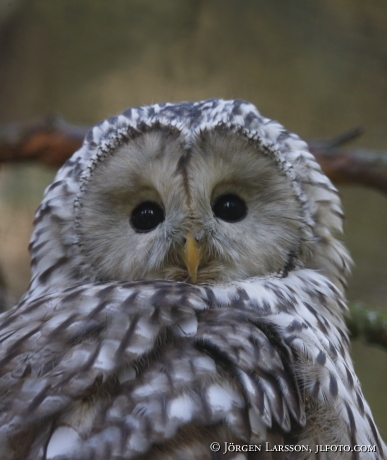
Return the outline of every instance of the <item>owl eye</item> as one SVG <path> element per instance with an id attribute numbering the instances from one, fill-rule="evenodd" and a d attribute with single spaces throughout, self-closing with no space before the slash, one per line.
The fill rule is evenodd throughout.
<path id="1" fill-rule="evenodd" d="M 145 201 L 137 206 L 133 211 L 130 218 L 130 222 L 135 231 L 139 233 L 144 233 L 149 232 L 157 227 L 161 223 L 165 220 L 165 216 L 163 208 L 159 204 L 155 202 L 149 201 Z"/>
<path id="2" fill-rule="evenodd" d="M 247 214 L 247 206 L 245 202 L 238 196 L 234 194 L 226 194 L 217 198 L 212 208 L 214 215 L 220 219 L 232 223 L 237 222 L 244 219 Z"/>

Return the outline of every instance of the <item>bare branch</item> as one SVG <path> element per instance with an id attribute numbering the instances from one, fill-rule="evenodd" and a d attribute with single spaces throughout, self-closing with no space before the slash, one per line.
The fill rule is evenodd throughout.
<path id="1" fill-rule="evenodd" d="M 357 149 L 349 151 L 337 150 L 338 147 L 356 138 L 363 133 L 361 128 L 356 128 L 324 141 L 309 141 L 309 148 L 320 164 L 325 174 L 336 184 L 348 184 L 361 185 L 376 189 L 387 194 L 387 152 L 378 152 L 367 150 Z"/>
<path id="2" fill-rule="evenodd" d="M 22 124 L 12 124 L 0 126 L 0 163 L 28 161 L 36 161 L 52 167 L 58 168 L 81 146 L 83 139 L 89 128 L 85 126 L 72 125 L 57 117 L 50 116 L 40 121 Z M 321 141 L 310 141 L 309 146 L 312 152 L 316 157 L 323 170 L 335 184 L 356 184 L 374 188 L 387 194 L 387 152 L 376 152 L 361 150 L 337 150 L 344 144 L 358 137 L 362 132 L 361 128 L 355 128 L 330 139 Z"/>
<path id="3" fill-rule="evenodd" d="M 58 168 L 81 146 L 83 139 L 89 128 L 70 124 L 55 116 L 50 116 L 40 121 L 21 124 L 9 124 L 0 126 L 0 163 L 11 162 L 34 161 L 40 162 L 48 166 Z"/>

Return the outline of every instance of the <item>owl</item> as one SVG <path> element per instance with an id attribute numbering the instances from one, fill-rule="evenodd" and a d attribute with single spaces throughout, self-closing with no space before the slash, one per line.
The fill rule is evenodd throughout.
<path id="1" fill-rule="evenodd" d="M 254 106 L 246 101 L 214 99 L 195 103 L 160 104 L 130 109 L 97 125 L 87 134 L 82 147 L 67 161 L 48 188 L 37 212 L 30 246 L 32 277 L 28 291 L 14 308 L 0 316 L 0 458 L 33 460 L 205 459 L 386 459 L 386 449 L 364 398 L 349 355 L 349 341 L 344 319 L 347 310 L 344 294 L 352 260 L 340 240 L 343 216 L 338 193 L 308 150 L 306 143 L 276 122 L 263 117 Z"/>

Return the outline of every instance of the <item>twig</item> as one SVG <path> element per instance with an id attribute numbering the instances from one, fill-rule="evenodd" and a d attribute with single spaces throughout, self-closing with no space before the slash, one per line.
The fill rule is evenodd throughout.
<path id="1" fill-rule="evenodd" d="M 356 127 L 351 129 L 332 137 L 329 139 L 316 140 L 312 140 L 309 142 L 309 146 L 315 148 L 319 150 L 329 150 L 334 149 L 350 142 L 361 136 L 364 132 L 362 127 Z"/>

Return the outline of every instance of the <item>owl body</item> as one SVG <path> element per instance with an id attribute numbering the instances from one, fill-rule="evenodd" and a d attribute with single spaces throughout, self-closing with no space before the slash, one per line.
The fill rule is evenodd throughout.
<path id="1" fill-rule="evenodd" d="M 31 243 L 32 277 L 29 289 L 16 307 L 2 315 L 0 327 L 0 459 L 101 459 L 326 458 L 385 459 L 386 447 L 379 435 L 353 369 L 344 319 L 346 307 L 343 295 L 351 259 L 337 236 L 341 234 L 342 212 L 338 194 L 307 149 L 307 145 L 276 122 L 263 118 L 252 104 L 242 101 L 213 100 L 195 103 L 163 104 L 131 109 L 94 127 L 86 137 L 83 147 L 61 168 L 38 209 Z M 317 452 L 319 445 L 343 445 L 347 448 Z M 279 451 L 268 446 L 285 446 L 289 449 Z M 294 446 L 307 446 L 302 453 Z"/>

